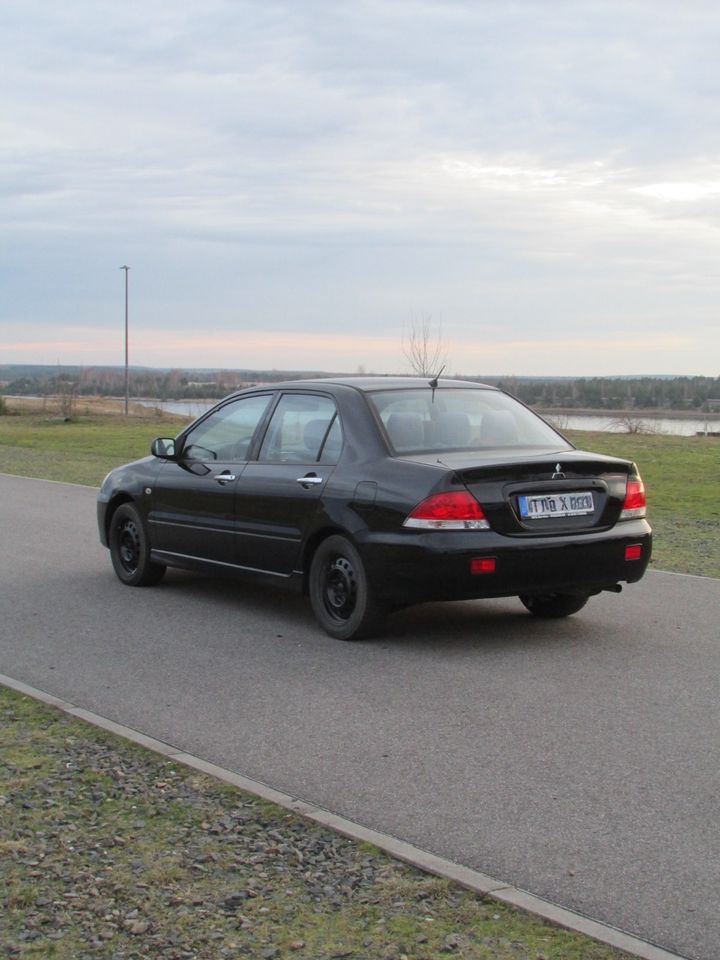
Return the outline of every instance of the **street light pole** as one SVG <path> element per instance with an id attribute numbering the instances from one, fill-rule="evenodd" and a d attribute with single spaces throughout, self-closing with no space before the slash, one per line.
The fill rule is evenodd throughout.
<path id="1" fill-rule="evenodd" d="M 128 360 L 129 356 L 128 343 L 128 276 L 129 266 L 126 265 L 119 268 L 125 272 L 125 397 L 124 410 L 125 416 L 128 416 L 129 398 L 129 371 Z"/>

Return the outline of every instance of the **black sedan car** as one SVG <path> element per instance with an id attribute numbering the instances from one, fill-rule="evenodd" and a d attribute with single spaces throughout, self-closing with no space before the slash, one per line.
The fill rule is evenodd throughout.
<path id="1" fill-rule="evenodd" d="M 465 381 L 369 377 L 297 381 L 256 387 L 229 396 L 175 437 L 154 440 L 151 457 L 114 469 L 103 482 L 98 501 L 99 532 L 121 582 L 135 587 L 158 583 L 168 565 L 289 585 L 308 594 L 318 623 L 334 638 L 352 641 L 372 634 L 387 611 L 418 602 L 516 596 L 537 617 L 564 617 L 581 609 L 591 595 L 641 579 L 650 560 L 651 542 L 643 483 L 633 462 L 578 450 L 528 407 L 496 388 Z"/>

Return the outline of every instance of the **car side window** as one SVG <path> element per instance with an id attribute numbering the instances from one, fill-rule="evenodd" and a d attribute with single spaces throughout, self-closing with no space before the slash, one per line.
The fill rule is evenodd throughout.
<path id="1" fill-rule="evenodd" d="M 338 415 L 336 414 L 333 420 L 322 447 L 319 458 L 319 462 L 325 464 L 334 464 L 338 462 L 342 448 L 343 442 L 343 436 L 341 423 Z"/>
<path id="2" fill-rule="evenodd" d="M 259 460 L 265 462 L 294 463 L 332 463 L 337 462 L 342 444 L 342 433 L 334 402 L 327 397 L 299 394 L 285 394 L 280 400 L 272 416 L 260 451 Z"/>
<path id="3" fill-rule="evenodd" d="M 204 419 L 186 435 L 182 453 L 182 459 L 197 461 L 243 461 L 247 459 L 252 438 L 271 401 L 271 395 L 259 395 L 239 399 L 226 404 Z"/>

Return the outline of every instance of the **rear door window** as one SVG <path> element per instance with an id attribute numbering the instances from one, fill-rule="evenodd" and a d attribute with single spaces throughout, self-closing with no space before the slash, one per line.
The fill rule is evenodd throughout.
<path id="1" fill-rule="evenodd" d="M 339 457 L 342 444 L 342 431 L 334 402 L 329 397 L 307 394 L 286 394 L 281 397 L 274 411 L 266 432 L 259 456 L 260 462 L 279 463 L 335 463 Z"/>

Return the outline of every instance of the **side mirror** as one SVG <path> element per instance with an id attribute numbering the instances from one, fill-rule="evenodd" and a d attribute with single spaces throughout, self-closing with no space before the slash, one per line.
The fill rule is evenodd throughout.
<path id="1" fill-rule="evenodd" d="M 155 457 L 167 459 L 175 459 L 176 455 L 176 449 L 175 440 L 171 438 L 157 438 L 152 441 L 151 448 L 151 452 Z"/>

